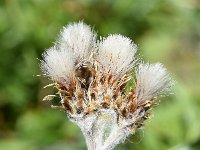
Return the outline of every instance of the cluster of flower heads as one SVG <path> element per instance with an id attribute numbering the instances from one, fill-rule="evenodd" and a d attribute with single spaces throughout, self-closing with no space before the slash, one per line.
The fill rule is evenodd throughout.
<path id="1" fill-rule="evenodd" d="M 97 35 L 93 29 L 89 26 L 82 22 L 70 24 L 63 28 L 54 46 L 46 50 L 43 55 L 43 59 L 41 62 L 41 68 L 45 76 L 47 76 L 54 82 L 54 86 L 58 89 L 58 93 L 61 99 L 61 104 L 60 108 L 66 112 L 68 116 L 74 120 L 87 118 L 89 116 L 96 116 L 97 119 L 102 114 L 111 112 L 115 114 L 115 123 L 128 132 L 126 136 L 130 133 L 134 133 L 135 130 L 143 125 L 143 121 L 150 116 L 148 111 L 155 103 L 155 99 L 160 96 L 168 94 L 172 85 L 171 78 L 161 63 L 151 64 L 144 64 L 136 54 L 137 46 L 127 37 L 117 34 L 113 34 L 99 40 L 97 40 Z M 50 99 L 55 95 L 48 95 L 45 99 Z M 131 81 L 134 85 L 127 84 Z"/>

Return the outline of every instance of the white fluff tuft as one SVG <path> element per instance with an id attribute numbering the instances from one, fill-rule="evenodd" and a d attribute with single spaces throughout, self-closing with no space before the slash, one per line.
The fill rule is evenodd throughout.
<path id="1" fill-rule="evenodd" d="M 71 51 L 66 51 L 62 49 L 61 50 L 57 50 L 56 47 L 53 47 L 49 49 L 44 53 L 43 54 L 43 59 L 45 59 L 41 61 L 41 68 L 43 72 L 46 76 L 48 76 L 52 79 L 56 81 L 64 82 L 68 82 L 72 77 L 72 75 L 74 68 L 74 58 L 72 53 L 69 52 Z"/>
<path id="2" fill-rule="evenodd" d="M 167 72 L 166 68 L 164 68 L 162 64 L 158 63 L 156 64 L 140 64 L 136 75 L 136 87 L 135 91 L 136 97 L 138 102 L 142 102 L 146 100 L 150 100 L 164 94 L 168 94 L 168 93 L 170 90 L 172 84 L 172 80 Z"/>
<path id="3" fill-rule="evenodd" d="M 74 23 L 70 24 L 63 28 L 63 29 L 60 34 L 59 38 L 57 42 L 58 44 L 60 49 L 65 49 L 69 51 L 70 50 L 72 51 L 77 59 L 86 59 L 89 57 L 92 50 L 95 49 L 96 35 L 96 34 L 91 28 L 91 27 L 82 22 L 77 22 L 79 23 Z"/>
<path id="4" fill-rule="evenodd" d="M 137 50 L 137 46 L 128 38 L 121 35 L 113 34 L 115 35 L 111 35 L 106 38 L 103 39 L 99 44 L 99 48 L 97 56 L 97 60 L 101 63 L 104 68 L 112 71 L 113 74 L 118 75 L 122 75 L 134 67 L 135 62 L 136 62 L 134 57 Z"/>

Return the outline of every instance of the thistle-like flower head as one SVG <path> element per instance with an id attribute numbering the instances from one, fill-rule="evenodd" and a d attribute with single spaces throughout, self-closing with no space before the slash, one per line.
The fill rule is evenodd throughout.
<path id="1" fill-rule="evenodd" d="M 167 72 L 166 68 L 164 68 L 162 64 L 158 63 L 154 64 L 140 64 L 137 71 L 136 76 L 136 83 L 137 83 L 135 91 L 138 103 L 139 102 L 144 102 L 145 100 L 149 100 L 154 99 L 163 94 L 166 94 L 171 91 L 170 90 L 173 83 L 172 81 L 171 83 L 171 79 L 168 73 Z"/>
<path id="2" fill-rule="evenodd" d="M 116 75 L 123 75 L 130 70 L 135 66 L 136 60 L 135 56 L 137 48 L 137 47 L 129 38 L 119 35 L 110 35 L 106 38 L 103 38 L 103 39 L 100 43 L 98 48 L 97 59 L 101 64 L 103 67 L 104 68 Z"/>
<path id="3" fill-rule="evenodd" d="M 54 47 L 48 49 L 44 52 L 41 67 L 43 73 L 53 81 L 53 85 L 58 89 L 58 95 L 61 99 L 59 108 L 65 112 L 72 122 L 76 123 L 81 129 L 86 139 L 89 150 L 107 150 L 112 149 L 119 143 L 125 140 L 129 135 L 134 134 L 136 129 L 142 127 L 146 119 L 150 118 L 149 110 L 154 104 L 156 100 L 159 96 L 168 94 L 172 84 L 172 80 L 163 65 L 159 63 L 155 64 L 142 64 L 136 56 L 137 46 L 127 37 L 115 34 L 102 39 L 98 42 L 96 42 L 96 34 L 89 26 L 82 22 L 77 23 L 73 23 L 63 28 L 58 38 Z M 126 90 L 130 80 L 134 80 L 134 83 L 129 91 Z M 49 95 L 43 100 L 50 100 L 57 95 Z"/>
<path id="4" fill-rule="evenodd" d="M 57 44 L 59 48 L 67 51 L 72 51 L 77 59 L 88 59 L 91 53 L 91 51 L 95 49 L 96 45 L 96 34 L 91 28 L 91 27 L 82 22 L 77 22 L 79 23 L 72 23 L 63 28 L 63 29 L 61 32 L 57 41 Z"/>
<path id="5" fill-rule="evenodd" d="M 44 72 L 46 76 L 50 77 L 53 81 L 58 82 L 63 82 L 63 83 L 71 80 L 72 78 L 75 67 L 75 59 L 73 53 L 70 51 L 65 50 L 63 49 L 59 49 L 56 47 L 52 47 L 48 49 L 47 49 L 45 53 L 43 55 L 44 60 L 41 61 L 41 68 L 43 72 Z"/>

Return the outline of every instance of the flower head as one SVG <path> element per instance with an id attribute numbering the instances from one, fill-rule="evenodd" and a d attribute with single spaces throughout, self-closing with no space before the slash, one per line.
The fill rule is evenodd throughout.
<path id="1" fill-rule="evenodd" d="M 129 38 L 119 35 L 110 35 L 102 40 L 97 45 L 96 39 L 96 35 L 90 27 L 82 22 L 81 22 L 68 25 L 62 30 L 55 46 L 47 50 L 43 55 L 43 59 L 41 64 L 41 68 L 44 74 L 49 77 L 54 83 L 58 90 L 58 95 L 61 99 L 59 108 L 65 112 L 72 122 L 76 123 L 81 129 L 86 139 L 89 150 L 97 149 L 106 150 L 113 149 L 118 143 L 122 142 L 130 135 L 135 133 L 135 130 L 142 127 L 146 119 L 150 118 L 150 114 L 149 109 L 152 108 L 157 98 L 161 95 L 165 95 L 169 93 L 172 81 L 166 70 L 161 63 L 153 64 L 137 64 L 138 58 L 135 56 L 137 47 Z M 130 91 L 126 91 L 130 79 L 134 79 L 134 83 L 131 87 Z M 49 95 L 43 100 L 50 100 L 56 96 L 54 95 Z M 135 71 L 135 78 L 128 72 Z"/>
<path id="2" fill-rule="evenodd" d="M 121 35 L 113 34 L 115 35 L 110 35 L 106 38 L 105 38 L 100 42 L 98 50 L 97 59 L 102 65 L 102 66 L 110 71 L 114 74 L 120 75 L 119 74 L 125 75 L 124 74 L 127 72 L 132 69 L 135 64 L 136 61 L 135 54 L 137 50 L 137 46 L 128 38 Z"/>
<path id="3" fill-rule="evenodd" d="M 61 32 L 57 41 L 59 49 L 62 49 L 68 51 L 72 51 L 77 59 L 86 59 L 90 56 L 91 52 L 95 47 L 96 43 L 96 34 L 91 28 L 91 27 L 82 22 L 77 22 L 79 23 L 72 23 L 63 28 L 63 29 Z"/>
<path id="4" fill-rule="evenodd" d="M 140 64 L 137 71 L 136 78 L 136 84 L 137 82 L 135 93 L 136 93 L 137 101 L 141 102 L 147 100 L 155 99 L 157 96 L 168 93 L 170 91 L 172 84 L 171 79 L 166 69 L 162 64 L 158 63 L 156 64 Z"/>
<path id="5" fill-rule="evenodd" d="M 45 53 L 43 55 L 44 60 L 41 61 L 41 68 L 45 75 L 49 77 L 54 81 L 59 82 L 64 82 L 68 81 L 72 78 L 74 67 L 75 69 L 75 61 L 73 53 L 72 53 L 69 51 L 61 49 L 57 49 L 56 47 L 52 47 L 48 49 L 47 49 Z"/>

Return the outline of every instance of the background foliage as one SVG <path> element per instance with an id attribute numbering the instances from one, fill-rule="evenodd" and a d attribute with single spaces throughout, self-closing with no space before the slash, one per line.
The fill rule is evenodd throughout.
<path id="1" fill-rule="evenodd" d="M 34 76 L 40 74 L 39 65 L 39 60 L 43 51 L 47 48 L 53 45 L 52 43 L 62 27 L 72 21 L 83 20 L 89 24 L 93 25 L 100 35 L 105 36 L 111 33 L 119 33 L 128 36 L 136 42 L 139 47 L 139 51 L 146 61 L 153 63 L 159 61 L 165 64 L 177 82 L 174 91 L 175 94 L 162 100 L 161 105 L 153 110 L 154 118 L 146 122 L 146 127 L 144 131 L 138 130 L 137 134 L 131 137 L 122 145 L 117 147 L 118 150 L 126 150 L 130 149 L 139 150 L 163 150 L 167 149 L 174 150 L 195 150 L 200 149 L 200 51 L 200 0 L 1 0 L 0 3 L 0 150 L 65 150 L 86 149 L 83 137 L 77 127 L 68 121 L 63 113 L 57 110 L 50 109 L 48 104 L 41 102 L 44 96 L 53 92 L 51 89 L 43 89 L 43 86 L 50 82 L 46 79 Z"/>

